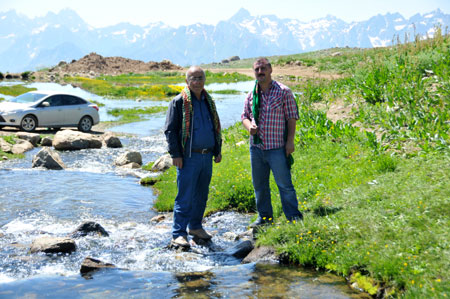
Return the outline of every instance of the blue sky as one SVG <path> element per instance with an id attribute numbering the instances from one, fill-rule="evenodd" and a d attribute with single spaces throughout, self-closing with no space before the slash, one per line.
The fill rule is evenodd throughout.
<path id="1" fill-rule="evenodd" d="M 417 13 L 423 14 L 439 8 L 445 13 L 450 14 L 450 0 L 326 0 L 258 0 L 228 0 L 224 1 L 206 0 L 127 0 L 123 1 L 105 0 L 15 0 L 7 1 L 1 0 L 0 5 L 0 13 L 13 9 L 30 17 L 43 16 L 49 11 L 56 12 L 68 7 L 74 10 L 89 24 L 95 27 L 102 27 L 123 22 L 127 22 L 138 25 L 146 25 L 153 22 L 161 21 L 174 27 L 199 23 L 216 25 L 218 21 L 228 19 L 232 16 L 242 7 L 246 9 L 254 16 L 273 14 L 281 18 L 289 18 L 307 21 L 331 15 L 335 16 L 347 22 L 366 20 L 375 15 L 397 12 L 408 18 Z"/>

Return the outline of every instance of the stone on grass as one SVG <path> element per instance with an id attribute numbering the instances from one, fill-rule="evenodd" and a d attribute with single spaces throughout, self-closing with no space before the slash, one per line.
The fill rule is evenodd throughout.
<path id="1" fill-rule="evenodd" d="M 115 165 L 119 166 L 123 166 L 130 163 L 137 163 L 140 167 L 142 164 L 142 157 L 140 153 L 139 152 L 131 151 L 127 151 L 119 156 L 115 161 Z"/>

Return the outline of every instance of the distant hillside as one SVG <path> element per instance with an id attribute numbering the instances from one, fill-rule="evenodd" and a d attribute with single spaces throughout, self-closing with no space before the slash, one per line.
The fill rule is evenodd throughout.
<path id="1" fill-rule="evenodd" d="M 45 16 L 32 19 L 12 11 L 0 13 L 0 72 L 16 72 L 57 65 L 61 61 L 67 62 L 80 58 L 89 53 L 95 52 L 103 56 L 119 56 L 142 61 L 161 61 L 166 59 L 183 66 L 195 64 L 218 62 L 235 55 L 242 58 L 300 53 L 316 50 L 337 47 L 376 47 L 390 45 L 398 36 L 403 42 L 406 34 L 411 41 L 415 34 L 432 36 L 435 31 L 435 26 L 440 26 L 444 29 L 450 25 L 450 15 L 438 10 L 422 15 L 418 14 L 408 19 L 397 13 L 375 16 L 366 21 L 348 23 L 331 16 L 307 22 L 293 19 L 281 19 L 274 15 L 254 16 L 244 9 L 240 9 L 234 16 L 227 20 L 221 21 L 215 26 L 197 23 L 192 25 L 173 28 L 159 22 L 142 27 L 124 23 L 98 29 L 92 27 L 86 23 L 72 10 L 66 9 L 56 13 L 49 13 Z"/>

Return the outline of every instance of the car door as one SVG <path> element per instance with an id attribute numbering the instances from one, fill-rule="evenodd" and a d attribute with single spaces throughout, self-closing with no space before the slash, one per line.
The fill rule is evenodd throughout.
<path id="1" fill-rule="evenodd" d="M 62 95 L 62 100 L 64 107 L 64 115 L 65 121 L 68 125 L 72 125 L 77 126 L 81 118 L 84 114 L 86 103 L 83 99 L 74 96 L 68 95 Z"/>
<path id="2" fill-rule="evenodd" d="M 39 126 L 43 126 L 45 127 L 62 125 L 64 122 L 64 113 L 61 104 L 62 100 L 60 95 L 54 95 L 47 98 L 40 103 L 36 108 L 36 114 L 38 118 L 38 122 Z"/>

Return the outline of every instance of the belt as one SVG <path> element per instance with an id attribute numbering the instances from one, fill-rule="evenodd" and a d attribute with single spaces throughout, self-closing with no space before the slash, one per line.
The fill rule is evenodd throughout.
<path id="1" fill-rule="evenodd" d="M 212 152 L 213 149 L 211 148 L 206 148 L 202 149 L 192 149 L 192 152 L 197 153 L 206 154 Z"/>

